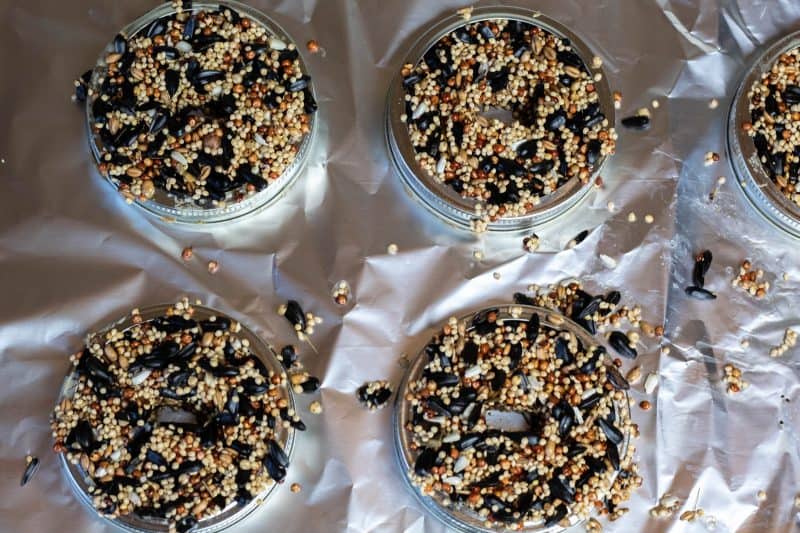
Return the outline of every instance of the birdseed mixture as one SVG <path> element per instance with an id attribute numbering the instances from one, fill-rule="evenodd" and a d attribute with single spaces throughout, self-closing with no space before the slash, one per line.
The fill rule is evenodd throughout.
<path id="1" fill-rule="evenodd" d="M 356 396 L 361 404 L 370 411 L 374 411 L 385 407 L 392 395 L 392 391 L 391 384 L 385 380 L 377 380 L 365 383 L 357 389 Z"/>
<path id="2" fill-rule="evenodd" d="M 797 184 L 800 177 L 800 81 L 797 77 L 800 73 L 800 49 L 796 48 L 781 55 L 772 66 L 750 89 L 747 96 L 749 101 L 750 121 L 742 124 L 742 129 L 752 138 L 759 158 L 765 171 L 781 192 L 794 203 L 800 205 L 800 192 Z"/>
<path id="3" fill-rule="evenodd" d="M 89 483 L 89 493 L 98 512 L 110 518 L 133 514 L 145 519 L 166 520 L 174 530 L 189 531 L 200 521 L 233 506 L 245 506 L 274 483 L 284 481 L 289 461 L 277 434 L 284 428 L 306 428 L 288 405 L 285 376 L 270 371 L 252 350 L 247 339 L 240 338 L 241 325 L 225 317 L 194 318 L 195 310 L 186 299 L 169 308 L 164 315 L 145 322 L 136 310 L 132 311 L 133 325 L 125 330 L 112 329 L 93 340 L 73 357 L 75 389 L 56 406 L 51 422 L 56 452 L 65 454 L 70 462 L 80 466 Z"/>
<path id="4" fill-rule="evenodd" d="M 174 13 L 158 19 L 134 35 L 117 34 L 94 86 L 86 74 L 76 84 L 76 97 L 88 99 L 92 117 L 91 126 L 100 152 L 99 171 L 113 180 L 127 199 L 149 200 L 161 189 L 183 205 L 194 205 L 207 208 L 238 202 L 261 190 L 279 178 L 296 159 L 300 143 L 310 131 L 311 117 L 317 107 L 310 89 L 310 78 L 302 72 L 297 48 L 271 35 L 262 25 L 228 7 L 213 11 L 185 11 L 178 1 Z"/>
<path id="5" fill-rule="evenodd" d="M 741 265 L 738 273 L 731 281 L 731 286 L 740 288 L 756 298 L 761 298 L 765 297 L 770 287 L 770 282 L 763 280 L 764 272 L 761 268 L 753 269 L 752 263 L 748 260 L 744 260 Z"/>
<path id="6" fill-rule="evenodd" d="M 428 173 L 464 197 L 477 200 L 483 224 L 505 216 L 519 216 L 530 212 L 542 199 L 574 178 L 588 184 L 593 169 L 603 157 L 615 153 L 616 133 L 602 112 L 595 84 L 601 75 L 591 73 L 569 42 L 533 25 L 516 20 L 492 19 L 462 26 L 442 38 L 429 49 L 417 65 L 405 64 L 401 71 L 406 107 L 401 119 L 406 123 L 418 162 Z M 489 116 L 491 109 L 509 111 L 513 118 L 510 123 Z"/>
<path id="7" fill-rule="evenodd" d="M 627 510 L 620 506 L 641 483 L 637 465 L 632 462 L 634 446 L 625 444 L 625 435 L 638 435 L 638 429 L 628 417 L 626 383 L 601 346 L 586 346 L 568 329 L 543 324 L 535 313 L 529 320 L 515 318 L 499 319 L 499 309 L 488 309 L 463 322 L 453 318 L 425 349 L 428 361 L 418 379 L 410 381 L 404 394 L 410 408 L 410 420 L 406 426 L 414 456 L 411 478 L 421 491 L 457 508 L 477 514 L 488 526 L 519 527 L 526 523 L 560 524 L 571 514 L 583 520 L 596 511 L 615 520 Z M 493 427 L 488 420 L 492 411 L 511 412 L 522 415 L 527 429 L 510 431 Z"/>

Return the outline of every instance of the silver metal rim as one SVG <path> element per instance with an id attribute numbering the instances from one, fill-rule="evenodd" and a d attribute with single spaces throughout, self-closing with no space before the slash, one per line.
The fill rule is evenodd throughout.
<path id="1" fill-rule="evenodd" d="M 317 113 L 311 114 L 309 126 L 310 130 L 300 143 L 295 159 L 280 177 L 263 190 L 240 201 L 225 206 L 206 209 L 196 206 L 189 201 L 178 202 L 164 191 L 157 190 L 155 198 L 148 200 L 133 199 L 133 203 L 147 212 L 157 216 L 168 222 L 187 224 L 208 224 L 232 221 L 254 213 L 271 205 L 282 197 L 303 171 L 307 163 L 317 131 Z M 196 1 L 192 3 L 191 12 L 228 7 L 248 17 L 262 26 L 273 35 L 287 43 L 296 43 L 281 26 L 263 13 L 252 7 L 233 0 L 219 0 L 215 1 Z M 130 37 L 143 30 L 154 20 L 177 12 L 171 3 L 165 3 L 155 8 L 126 26 L 121 32 Z M 96 165 L 100 165 L 102 154 L 102 141 L 92 131 L 93 118 L 92 109 L 92 99 L 87 98 L 85 108 L 85 120 L 88 144 Z M 112 41 L 104 49 L 93 71 L 90 86 L 96 87 L 99 78 L 105 71 L 105 55 L 114 48 Z M 300 47 L 296 47 L 300 55 L 298 60 L 303 72 L 310 75 L 309 67 L 303 59 Z M 109 176 L 103 175 L 104 179 L 117 191 L 119 185 Z M 312 94 L 317 99 L 312 77 L 308 87 Z"/>
<path id="2" fill-rule="evenodd" d="M 169 531 L 168 523 L 164 521 L 147 520 L 129 515 L 113 519 L 100 514 L 92 503 L 92 499 L 87 489 L 89 485 L 85 471 L 79 465 L 73 464 L 68 460 L 65 453 L 59 453 L 59 462 L 70 486 L 76 496 L 92 513 L 101 518 L 103 522 L 128 532 L 146 532 L 161 533 Z M 266 502 L 279 484 L 273 482 L 266 490 L 259 494 L 246 506 L 231 505 L 221 513 L 200 521 L 195 531 L 199 533 L 209 533 L 222 531 L 241 521 Z M 237 336 L 249 340 L 253 354 L 259 357 L 269 370 L 285 376 L 285 371 L 275 356 L 275 350 L 259 336 L 243 324 Z M 101 343 L 103 335 L 113 328 L 124 331 L 134 325 L 131 315 L 127 315 L 87 337 L 87 343 L 96 340 Z M 280 444 L 292 460 L 295 440 L 295 428 L 284 428 L 275 436 Z M 171 305 L 164 304 L 141 309 L 140 316 L 146 322 L 163 315 Z M 213 316 L 235 319 L 226 314 L 201 305 L 193 305 L 196 318 L 203 319 Z M 59 393 L 57 404 L 67 397 L 74 384 L 75 372 L 71 365 Z M 294 397 L 290 387 L 285 387 L 284 392 L 290 409 L 295 409 Z"/>
<path id="3" fill-rule="evenodd" d="M 475 200 L 464 198 L 449 187 L 437 181 L 424 170 L 416 160 L 414 150 L 409 138 L 407 125 L 399 119 L 404 112 L 404 94 L 401 77 L 397 74 L 391 83 L 387 98 L 385 124 L 386 142 L 393 162 L 407 190 L 427 208 L 449 223 L 458 227 L 469 229 L 470 223 L 475 217 Z M 576 34 L 556 21 L 543 15 L 536 17 L 531 16 L 531 10 L 509 6 L 505 7 L 476 7 L 467 21 L 458 14 L 451 14 L 436 22 L 419 38 L 402 62 L 417 64 L 427 50 L 448 33 L 463 25 L 490 19 L 501 19 L 518 20 L 541 28 L 557 36 L 569 39 L 575 52 L 579 55 L 590 72 L 604 74 L 600 82 L 595 82 L 602 112 L 613 127 L 615 120 L 615 113 L 611 91 L 602 68 L 598 69 L 593 68 L 591 59 L 594 55 L 590 47 Z M 491 232 L 513 232 L 544 224 L 562 215 L 581 202 L 591 190 L 593 180 L 602 170 L 608 158 L 603 156 L 595 165 L 587 183 L 583 185 L 577 177 L 570 180 L 544 199 L 532 212 L 523 216 L 505 217 L 489 223 L 487 230 Z"/>
<path id="4" fill-rule="evenodd" d="M 404 426 L 410 419 L 410 403 L 405 400 L 405 393 L 409 383 L 419 378 L 427 362 L 424 345 L 403 377 L 395 399 L 393 418 L 393 430 L 396 458 L 403 478 L 417 499 L 428 512 L 450 528 L 465 533 L 473 532 L 494 533 L 505 530 L 502 524 L 490 528 L 474 513 L 447 506 L 435 496 L 425 496 L 412 481 L 409 475 L 416 455 L 409 449 L 410 437 Z M 597 340 L 572 320 L 549 309 L 532 306 L 515 304 L 488 307 L 482 310 L 462 316 L 458 321 L 469 323 L 476 313 L 492 309 L 498 309 L 498 320 L 528 321 L 533 314 L 538 314 L 542 325 L 556 329 L 569 331 L 576 335 L 586 347 L 600 344 Z M 521 531 L 543 533 L 555 533 L 567 529 L 556 524 L 545 528 L 541 522 L 528 522 Z M 630 417 L 630 411 L 627 391 L 623 391 L 625 398 L 621 403 L 615 403 L 618 412 Z M 625 456 L 631 443 L 631 435 L 629 431 L 625 431 L 620 457 Z M 572 527 L 582 522 L 572 513 L 566 517 Z M 563 323 L 556 325 L 549 317 L 553 315 L 557 315 L 563 319 Z M 512 308 L 522 309 L 521 315 L 513 316 L 511 312 Z M 467 327 L 469 332 L 473 327 Z"/>
<path id="5" fill-rule="evenodd" d="M 758 56 L 748 68 L 739 86 L 729 111 L 727 130 L 727 143 L 732 165 L 736 175 L 739 186 L 751 205 L 765 218 L 775 226 L 792 236 L 800 238 L 800 207 L 785 196 L 778 188 L 767 173 L 756 151 L 753 139 L 742 130 L 741 125 L 750 120 L 749 102 L 747 94 L 754 83 L 759 81 L 762 75 L 769 70 L 781 54 L 800 46 L 800 32 L 796 32 L 780 39 Z"/>

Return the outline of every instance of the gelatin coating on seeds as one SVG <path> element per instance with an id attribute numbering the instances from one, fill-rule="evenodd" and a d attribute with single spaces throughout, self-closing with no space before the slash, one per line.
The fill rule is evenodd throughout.
<path id="1" fill-rule="evenodd" d="M 616 136 L 602 111 L 592 75 L 568 42 L 539 27 L 516 20 L 494 19 L 465 25 L 449 33 L 430 48 L 417 65 L 405 64 L 401 71 L 407 111 L 401 118 L 406 122 L 417 159 L 424 170 L 463 196 L 488 204 L 483 217 L 492 220 L 505 216 L 520 216 L 532 211 L 541 200 L 572 179 L 588 183 L 593 168 L 603 157 L 614 153 Z M 510 124 L 483 114 L 497 108 L 510 111 L 514 119 Z"/>
<path id="2" fill-rule="evenodd" d="M 309 87 L 310 78 L 302 72 L 297 49 L 276 38 L 255 21 L 227 7 L 217 11 L 178 11 L 156 20 L 133 36 L 118 35 L 88 96 L 92 117 L 92 128 L 100 152 L 98 169 L 116 183 L 121 193 L 129 199 L 150 200 L 160 189 L 182 204 L 208 208 L 238 202 L 263 189 L 278 179 L 295 160 L 301 142 L 310 130 L 310 116 L 317 106 Z M 85 93 L 87 81 L 82 79 L 78 85 Z"/>
<path id="3" fill-rule="evenodd" d="M 217 514 L 232 504 L 245 505 L 275 482 L 283 482 L 289 462 L 277 432 L 282 427 L 304 427 L 288 405 L 285 376 L 270 371 L 250 348 L 249 340 L 239 336 L 241 325 L 225 317 L 195 318 L 195 310 L 186 299 L 169 308 L 165 314 L 146 321 L 134 310 L 132 326 L 124 330 L 112 329 L 93 340 L 72 358 L 76 391 L 56 405 L 52 421 L 54 450 L 80 466 L 95 485 L 90 491 L 94 507 L 110 519 L 131 514 L 147 519 L 165 519 L 180 531 L 190 529 L 199 521 Z M 165 411 L 190 414 L 191 418 L 180 421 L 163 416 Z"/>
<path id="4" fill-rule="evenodd" d="M 557 524 L 570 514 L 586 519 L 597 507 L 613 518 L 623 511 L 618 507 L 642 481 L 632 460 L 633 447 L 622 445 L 626 433 L 635 433 L 625 405 L 626 397 L 609 376 L 608 356 L 599 346 L 584 346 L 578 336 L 567 330 L 541 323 L 537 314 L 528 321 L 513 318 L 498 320 L 498 309 L 481 311 L 468 321 L 451 320 L 425 349 L 428 360 L 419 378 L 409 383 L 404 395 L 411 407 L 410 420 L 405 427 L 415 456 L 410 477 L 422 492 L 460 510 L 471 511 L 490 523 L 513 529 L 534 523 Z M 494 427 L 489 414 L 497 411 L 520 413 L 528 429 L 508 430 Z"/>

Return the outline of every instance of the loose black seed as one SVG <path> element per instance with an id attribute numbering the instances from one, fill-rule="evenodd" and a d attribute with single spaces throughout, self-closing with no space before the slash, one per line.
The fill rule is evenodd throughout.
<path id="1" fill-rule="evenodd" d="M 297 301 L 293 300 L 289 300 L 286 305 L 284 315 L 292 326 L 299 326 L 301 331 L 306 329 L 306 317 L 304 312 Z"/>
<path id="2" fill-rule="evenodd" d="M 692 277 L 693 282 L 695 286 L 702 288 L 705 284 L 705 280 L 703 270 L 704 270 L 704 266 L 702 261 L 696 261 L 694 265 Z"/>
<path id="3" fill-rule="evenodd" d="M 320 387 L 320 383 L 319 379 L 313 376 L 309 376 L 302 384 L 301 382 L 301 387 L 304 393 L 312 393 L 318 391 Z"/>
<path id="4" fill-rule="evenodd" d="M 615 351 L 624 357 L 631 359 L 635 359 L 638 354 L 636 350 L 630 346 L 630 341 L 627 335 L 618 331 L 613 331 L 609 337 L 609 343 Z"/>
<path id="5" fill-rule="evenodd" d="M 712 292 L 700 287 L 694 286 L 690 286 L 685 289 L 685 293 L 689 296 L 696 299 L 701 300 L 714 300 L 717 296 Z"/>
<path id="6" fill-rule="evenodd" d="M 577 245 L 584 241 L 589 234 L 589 230 L 583 230 L 571 240 Z"/>
<path id="7" fill-rule="evenodd" d="M 625 127 L 629 129 L 642 130 L 648 129 L 650 125 L 650 121 L 649 117 L 642 115 L 637 115 L 622 119 L 621 123 Z"/>
<path id="8" fill-rule="evenodd" d="M 20 482 L 20 486 L 24 486 L 31 480 L 38 470 L 40 466 L 40 460 L 36 457 L 31 457 L 27 463 Z"/>
<path id="9" fill-rule="evenodd" d="M 287 369 L 294 365 L 298 358 L 297 353 L 295 346 L 291 345 L 287 345 L 282 348 L 280 353 L 280 357 L 282 365 Z"/>

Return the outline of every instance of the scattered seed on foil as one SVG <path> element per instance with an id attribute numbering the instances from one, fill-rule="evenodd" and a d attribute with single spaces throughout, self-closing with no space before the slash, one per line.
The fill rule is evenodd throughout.
<path id="1" fill-rule="evenodd" d="M 26 465 L 20 481 L 20 486 L 25 486 L 33 477 L 37 472 L 40 466 L 40 462 L 37 457 L 28 455 L 26 458 Z"/>
<path id="2" fill-rule="evenodd" d="M 392 395 L 392 389 L 390 383 L 385 380 L 379 380 L 365 383 L 356 390 L 356 395 L 360 403 L 365 407 L 371 411 L 384 408 L 387 404 Z"/>
<path id="3" fill-rule="evenodd" d="M 658 385 L 658 375 L 654 373 L 649 373 L 646 378 L 644 384 L 644 390 L 646 394 L 651 395 L 655 390 Z"/>
<path id="4" fill-rule="evenodd" d="M 629 129 L 640 130 L 644 130 L 648 129 L 650 125 L 650 121 L 649 117 L 640 114 L 625 118 L 621 120 L 621 124 L 625 127 Z"/>

